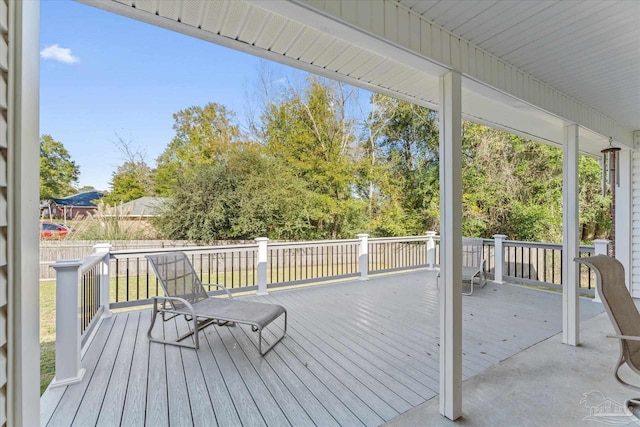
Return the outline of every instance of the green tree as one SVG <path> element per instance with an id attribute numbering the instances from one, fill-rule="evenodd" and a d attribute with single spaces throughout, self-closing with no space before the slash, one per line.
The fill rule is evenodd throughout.
<path id="1" fill-rule="evenodd" d="M 512 239 L 529 240 L 556 241 L 561 232 L 562 220 L 562 159 L 560 151 L 545 144 L 533 142 L 504 132 L 477 124 L 465 122 L 463 144 L 463 234 L 471 236 L 490 236 L 494 234 L 506 234 Z"/>
<path id="2" fill-rule="evenodd" d="M 62 143 L 54 140 L 51 135 L 41 135 L 40 142 L 40 199 L 60 198 L 75 193 L 74 183 L 76 184 L 80 173 L 79 169 Z"/>
<path id="3" fill-rule="evenodd" d="M 154 173 L 154 180 L 155 192 L 161 195 L 170 195 L 184 171 L 205 164 L 213 164 L 223 161 L 235 144 L 241 143 L 243 139 L 238 125 L 234 123 L 234 114 L 224 106 L 216 103 L 208 103 L 204 107 L 194 106 L 180 111 L 174 115 L 174 124 L 175 136 L 157 160 L 157 167 Z"/>
<path id="4" fill-rule="evenodd" d="M 110 182 L 110 190 L 101 201 L 111 206 L 137 199 L 141 197 L 151 195 L 152 193 L 152 184 L 151 180 L 152 172 L 151 168 L 143 161 L 135 162 L 127 161 L 122 165 L 112 174 L 112 178 Z"/>
<path id="5" fill-rule="evenodd" d="M 499 233 L 517 240 L 558 242 L 562 240 L 562 150 L 546 144 L 529 140 L 480 125 L 465 122 L 463 145 L 464 154 L 463 179 L 463 231 L 465 235 L 486 237 Z M 580 155 L 579 162 L 579 193 L 580 221 L 589 232 L 583 234 L 583 239 L 591 240 L 597 227 L 604 234 L 609 227 L 606 214 L 609 199 L 600 195 L 600 167 L 595 159 Z"/>
<path id="6" fill-rule="evenodd" d="M 152 171 L 145 161 L 145 155 L 144 151 L 137 147 L 131 139 L 126 140 L 116 133 L 117 140 L 113 142 L 115 146 L 124 156 L 125 162 L 118 167 L 116 171 L 112 173 L 112 178 L 110 182 L 110 191 L 100 200 L 105 204 L 113 206 L 133 200 L 145 196 L 153 195 L 153 180 Z"/>
<path id="7" fill-rule="evenodd" d="M 304 182 L 290 173 L 284 165 L 264 155 L 261 148 L 257 145 L 243 146 L 238 150 L 230 153 L 224 162 L 196 166 L 191 172 L 180 176 L 170 204 L 158 219 L 156 225 L 169 238 L 209 242 L 228 239 L 251 239 L 262 236 L 274 239 L 297 239 L 309 236 L 312 231 L 309 216 L 316 196 L 308 190 Z"/>
<path id="8" fill-rule="evenodd" d="M 325 238 L 351 237 L 365 228 L 365 213 L 366 205 L 364 201 L 353 196 L 359 159 L 356 155 L 355 132 L 356 122 L 347 115 L 350 94 L 343 85 L 310 77 L 306 87 L 302 93 L 291 90 L 280 100 L 267 105 L 262 116 L 263 129 L 262 133 L 268 153 L 306 183 L 309 189 L 317 195 L 319 201 L 310 216 L 315 228 L 314 237 Z"/>
<path id="9" fill-rule="evenodd" d="M 374 234 L 391 235 L 401 235 L 422 233 L 426 230 L 436 227 L 439 215 L 438 200 L 439 189 L 438 184 L 438 138 L 437 115 L 429 109 L 382 95 L 374 94 L 371 98 L 372 109 L 366 124 L 366 136 L 361 143 L 367 163 L 364 181 L 369 208 L 370 229 Z"/>
<path id="10" fill-rule="evenodd" d="M 590 241 L 596 238 L 605 238 L 609 235 L 611 228 L 611 219 L 610 214 L 611 198 L 610 194 L 602 195 L 601 190 L 601 184 L 602 170 L 597 160 L 583 155 L 579 159 L 579 198 L 580 220 L 582 227 L 582 240 L 586 241 Z"/>

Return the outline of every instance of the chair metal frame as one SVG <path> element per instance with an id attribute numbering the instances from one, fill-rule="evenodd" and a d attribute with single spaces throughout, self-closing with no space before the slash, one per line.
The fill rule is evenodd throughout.
<path id="1" fill-rule="evenodd" d="M 188 258 L 183 252 L 176 251 L 150 255 L 146 255 L 166 295 L 153 297 L 152 319 L 147 333 L 148 341 L 197 349 L 199 348 L 199 331 L 213 324 L 220 326 L 235 326 L 236 323 L 250 325 L 253 332 L 258 332 L 258 350 L 262 356 L 269 352 L 275 345 L 283 339 L 287 331 L 287 312 L 285 308 L 279 305 L 252 301 L 230 302 L 237 301 L 225 286 L 218 284 L 203 284 Z M 190 331 L 177 337 L 176 341 L 153 338 L 152 332 L 159 313 L 163 321 L 167 321 L 179 316 L 184 316 L 190 327 Z M 163 263 L 179 263 L 188 271 L 178 279 L 186 280 L 191 288 L 188 293 L 189 299 L 172 295 L 166 283 L 168 279 L 162 269 Z M 266 309 L 270 310 L 266 320 L 262 317 L 258 319 L 247 316 L 215 313 L 207 305 L 213 297 L 220 308 L 234 304 L 242 304 L 243 308 L 254 308 L 258 311 Z M 263 352 L 262 347 L 263 338 L 262 333 L 264 328 L 281 316 L 284 315 L 284 322 L 283 333 L 267 348 Z M 210 296 L 204 286 L 222 289 L 226 295 L 225 299 Z M 194 336 L 194 344 L 180 342 L 190 336 Z"/>

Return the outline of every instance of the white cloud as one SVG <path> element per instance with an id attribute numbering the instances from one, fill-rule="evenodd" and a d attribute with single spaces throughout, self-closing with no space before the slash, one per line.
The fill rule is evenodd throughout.
<path id="1" fill-rule="evenodd" d="M 40 53 L 40 56 L 45 59 L 50 59 L 61 62 L 69 64 L 75 63 L 79 61 L 78 57 L 74 56 L 69 48 L 62 48 L 57 44 L 45 47 Z"/>

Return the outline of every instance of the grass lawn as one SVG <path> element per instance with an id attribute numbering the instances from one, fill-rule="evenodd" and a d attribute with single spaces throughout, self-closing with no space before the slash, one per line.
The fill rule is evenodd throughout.
<path id="1" fill-rule="evenodd" d="M 44 393 L 45 389 L 54 377 L 55 368 L 55 281 L 40 281 L 40 349 L 41 353 L 40 360 L 41 379 L 40 384 L 40 394 Z"/>

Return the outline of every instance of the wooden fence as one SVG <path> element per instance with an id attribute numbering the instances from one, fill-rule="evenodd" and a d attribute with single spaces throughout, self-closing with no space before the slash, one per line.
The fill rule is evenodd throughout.
<path id="1" fill-rule="evenodd" d="M 170 240 L 141 240 L 119 241 L 93 241 L 71 240 L 48 240 L 40 242 L 40 280 L 51 280 L 55 279 L 55 272 L 50 266 L 56 261 L 66 259 L 84 259 L 94 253 L 93 246 L 98 243 L 111 243 L 113 251 L 118 250 L 150 249 L 161 248 L 177 248 L 198 246 L 198 244 L 190 241 Z M 237 241 L 216 241 L 211 245 L 223 245 L 244 243 Z M 245 243 L 256 243 L 253 241 L 248 241 Z"/>

